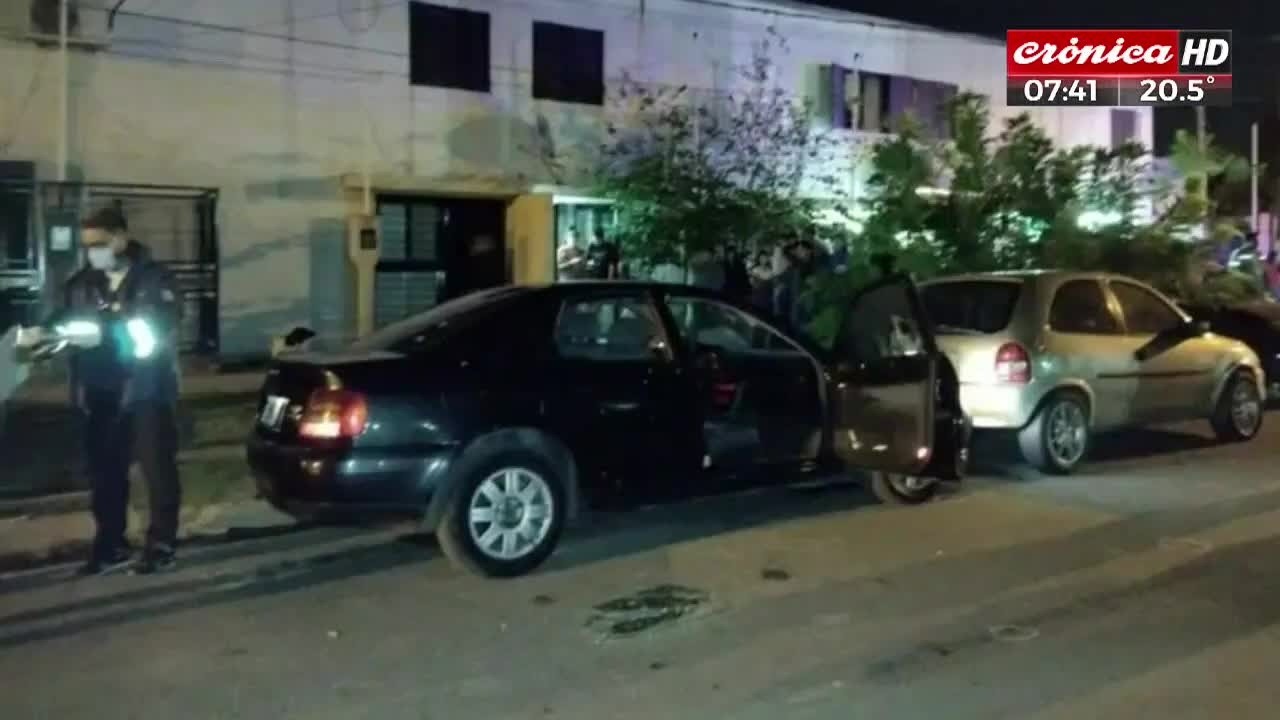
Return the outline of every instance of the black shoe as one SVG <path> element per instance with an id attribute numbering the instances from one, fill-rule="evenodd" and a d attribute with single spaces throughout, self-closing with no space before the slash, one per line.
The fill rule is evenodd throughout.
<path id="1" fill-rule="evenodd" d="M 132 566 L 132 574 L 145 575 L 161 573 L 174 569 L 176 562 L 176 554 L 172 548 L 162 546 L 148 547 L 143 553 L 141 558 Z"/>
<path id="2" fill-rule="evenodd" d="M 103 554 L 96 553 L 78 570 L 77 574 L 84 577 L 105 575 L 120 571 L 130 566 L 133 561 L 133 552 L 128 546 L 121 546 L 111 553 Z"/>

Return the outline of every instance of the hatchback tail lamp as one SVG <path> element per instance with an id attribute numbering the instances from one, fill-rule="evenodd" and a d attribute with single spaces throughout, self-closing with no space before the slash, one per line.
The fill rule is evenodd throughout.
<path id="1" fill-rule="evenodd" d="M 364 432 L 368 423 L 368 406 L 365 397 L 359 393 L 343 390 L 316 390 L 308 400 L 299 423 L 299 434 L 304 437 L 319 439 L 332 439 L 355 438 Z"/>
<path id="2" fill-rule="evenodd" d="M 1030 356 L 1024 347 L 1016 343 L 1006 343 L 997 350 L 995 364 L 995 369 L 997 380 L 1003 383 L 1025 384 L 1031 381 L 1031 367 Z"/>

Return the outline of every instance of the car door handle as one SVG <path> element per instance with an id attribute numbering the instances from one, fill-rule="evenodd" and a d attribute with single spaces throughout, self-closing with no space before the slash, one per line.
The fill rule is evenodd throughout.
<path id="1" fill-rule="evenodd" d="M 640 409 L 640 403 L 632 401 L 620 401 L 616 402 L 605 402 L 600 405 L 601 411 L 605 413 L 620 413 L 633 412 Z"/>

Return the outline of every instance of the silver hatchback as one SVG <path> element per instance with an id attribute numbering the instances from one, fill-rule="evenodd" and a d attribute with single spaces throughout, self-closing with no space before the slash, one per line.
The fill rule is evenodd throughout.
<path id="1" fill-rule="evenodd" d="M 1205 324 L 1195 322 L 1159 292 L 1131 278 L 1106 274 L 1044 271 L 947 276 L 921 285 L 923 301 L 936 328 L 938 344 L 954 365 L 960 381 L 962 405 L 976 428 L 1015 430 L 1024 457 L 1043 471 L 1069 473 L 1085 459 L 1093 433 L 1145 424 L 1207 418 L 1221 441 L 1242 441 L 1255 437 L 1262 423 L 1266 381 L 1258 356 L 1242 342 L 1213 334 Z"/>

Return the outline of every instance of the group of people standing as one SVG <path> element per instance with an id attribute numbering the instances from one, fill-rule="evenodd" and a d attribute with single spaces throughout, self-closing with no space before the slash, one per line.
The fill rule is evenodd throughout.
<path id="1" fill-rule="evenodd" d="M 815 277 L 831 269 L 839 262 L 839 257 L 811 238 L 797 237 L 769 251 L 759 251 L 749 258 L 737 247 L 726 248 L 718 262 L 719 271 L 699 272 L 699 264 L 694 265 L 693 284 L 720 290 L 740 301 L 751 305 L 794 327 L 802 327 L 811 319 L 813 308 L 810 291 Z"/>
<path id="2" fill-rule="evenodd" d="M 798 234 L 771 250 L 761 250 L 751 255 L 739 246 L 731 245 L 716 251 L 701 251 L 693 254 L 687 268 L 663 266 L 654 269 L 650 275 L 653 280 L 694 285 L 723 292 L 741 302 L 755 307 L 794 327 L 801 327 L 811 319 L 813 305 L 810 291 L 813 279 L 824 271 L 836 269 L 846 262 L 843 251 L 830 252 L 814 237 Z M 564 279 L 626 279 L 629 275 L 618 246 L 597 231 L 589 246 L 583 250 L 570 243 L 561 247 L 557 254 L 558 275 Z"/>

